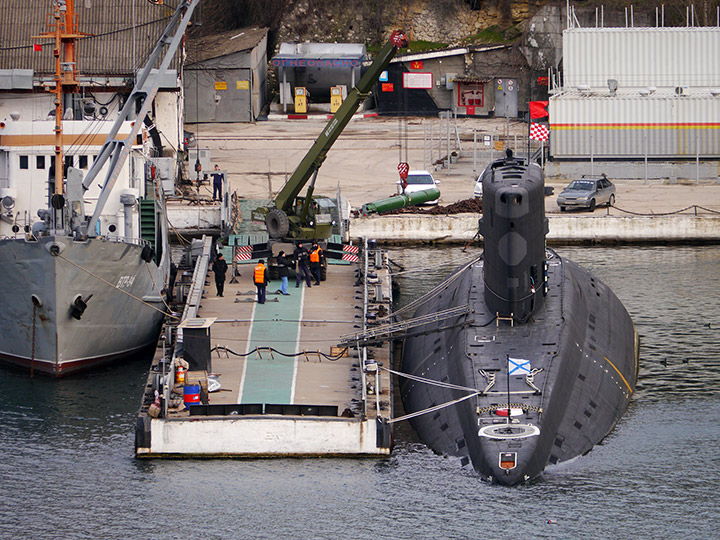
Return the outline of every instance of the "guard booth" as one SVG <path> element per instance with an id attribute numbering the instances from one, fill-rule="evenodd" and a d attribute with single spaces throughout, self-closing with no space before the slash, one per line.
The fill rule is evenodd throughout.
<path id="1" fill-rule="evenodd" d="M 296 87 L 294 92 L 295 96 L 294 101 L 294 109 L 295 113 L 307 113 L 307 104 L 309 95 L 305 87 Z"/>

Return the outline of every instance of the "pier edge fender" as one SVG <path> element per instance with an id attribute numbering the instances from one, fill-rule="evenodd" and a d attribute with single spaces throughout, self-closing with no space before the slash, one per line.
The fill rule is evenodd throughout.
<path id="1" fill-rule="evenodd" d="M 376 446 L 379 448 L 391 448 L 392 441 L 391 432 L 391 427 L 389 423 L 388 425 L 387 419 L 381 418 L 376 418 Z"/>
<path id="2" fill-rule="evenodd" d="M 151 418 L 145 415 L 137 416 L 135 431 L 135 445 L 136 451 L 141 448 L 150 450 L 151 444 Z"/>

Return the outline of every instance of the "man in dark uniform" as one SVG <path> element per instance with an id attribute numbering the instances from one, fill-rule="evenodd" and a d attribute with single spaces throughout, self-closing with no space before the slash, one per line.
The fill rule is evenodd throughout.
<path id="1" fill-rule="evenodd" d="M 228 267 L 227 263 L 224 260 L 222 253 L 219 253 L 217 257 L 212 266 L 212 269 L 214 273 L 215 281 L 217 289 L 217 295 L 222 298 L 223 295 L 225 278 Z"/>
<path id="2" fill-rule="evenodd" d="M 307 284 L 307 287 L 311 287 L 311 281 L 309 267 L 309 254 L 300 241 L 293 253 L 298 267 L 296 277 L 296 288 L 299 288 L 303 274 Z"/>
<path id="3" fill-rule="evenodd" d="M 214 171 L 211 175 L 213 180 L 213 200 L 218 200 L 222 203 L 222 189 L 224 177 L 224 173 L 221 172 L 218 164 L 215 164 Z"/>

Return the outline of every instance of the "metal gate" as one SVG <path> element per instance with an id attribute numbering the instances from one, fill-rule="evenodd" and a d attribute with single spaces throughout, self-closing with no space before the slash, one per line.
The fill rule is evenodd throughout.
<path id="1" fill-rule="evenodd" d="M 517 79 L 509 79 L 499 78 L 495 80 L 495 117 L 515 118 L 518 117 L 518 83 Z"/>

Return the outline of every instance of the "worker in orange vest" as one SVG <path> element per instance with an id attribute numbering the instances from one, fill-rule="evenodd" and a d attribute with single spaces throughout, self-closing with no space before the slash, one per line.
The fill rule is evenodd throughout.
<path id="1" fill-rule="evenodd" d="M 312 248 L 310 254 L 310 266 L 311 272 L 315 280 L 315 285 L 320 286 L 321 270 L 322 250 L 317 243 L 313 243 Z"/>
<path id="2" fill-rule="evenodd" d="M 269 273 L 266 268 L 264 259 L 260 259 L 254 270 L 253 276 L 255 284 L 257 288 L 257 295 L 258 303 L 263 304 L 265 303 L 266 295 L 266 287 L 269 281 Z"/>

